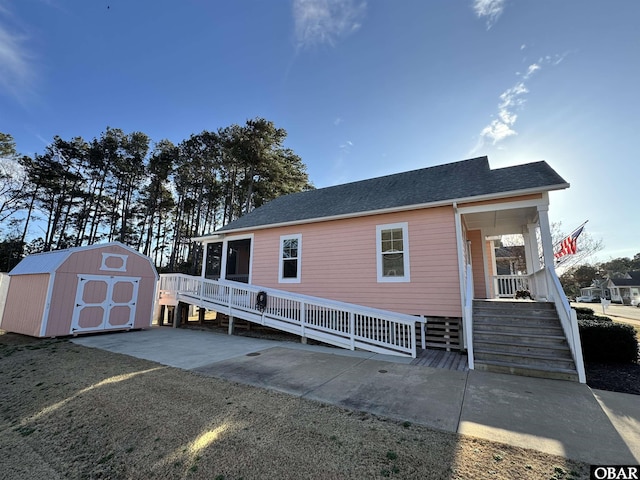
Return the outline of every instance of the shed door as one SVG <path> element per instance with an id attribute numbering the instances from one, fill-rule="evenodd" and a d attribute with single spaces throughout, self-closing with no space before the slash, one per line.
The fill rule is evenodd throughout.
<path id="1" fill-rule="evenodd" d="M 140 277 L 108 276 L 96 275 L 79 275 L 70 334 L 86 331 L 96 331 L 114 329 L 133 328 L 134 323 Z"/>

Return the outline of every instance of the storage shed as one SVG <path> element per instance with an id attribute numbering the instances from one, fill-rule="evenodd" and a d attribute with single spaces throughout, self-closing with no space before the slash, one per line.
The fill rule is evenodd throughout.
<path id="1" fill-rule="evenodd" d="M 113 242 L 36 254 L 26 257 L 9 273 L 10 280 L 2 317 L 1 328 L 7 331 L 38 337 L 52 337 L 110 330 L 145 328 L 151 326 L 158 275 L 150 259 L 139 252 L 119 242 Z"/>

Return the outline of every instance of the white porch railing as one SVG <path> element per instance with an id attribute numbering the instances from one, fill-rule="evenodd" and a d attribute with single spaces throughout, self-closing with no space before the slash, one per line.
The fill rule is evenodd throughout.
<path id="1" fill-rule="evenodd" d="M 577 321 L 577 316 L 576 311 L 571 308 L 558 278 L 554 271 L 544 266 L 547 287 L 549 296 L 548 300 L 554 302 L 568 343 L 571 350 L 580 383 L 586 383 L 586 376 L 582 352 L 581 343 Z"/>
<path id="2" fill-rule="evenodd" d="M 425 321 L 419 317 L 283 291 L 223 280 L 211 280 L 180 274 L 164 274 L 160 276 L 159 289 L 161 302 L 167 304 L 182 302 L 213 310 L 266 326 L 352 350 L 357 348 L 377 353 L 416 357 L 416 323 Z M 267 292 L 267 303 L 263 311 L 257 304 L 258 292 Z"/>
<path id="3" fill-rule="evenodd" d="M 464 332 L 464 338 L 465 348 L 467 349 L 468 365 L 470 370 L 474 369 L 473 331 L 473 309 L 474 287 L 472 273 L 472 266 L 467 264 L 465 273 L 466 277 L 465 299 Z"/>
<path id="4" fill-rule="evenodd" d="M 530 275 L 497 275 L 493 277 L 495 295 L 500 298 L 515 298 L 517 291 L 525 290 L 531 292 L 531 286 Z"/>
<path id="5" fill-rule="evenodd" d="M 545 301 L 550 299 L 550 295 L 548 286 L 546 270 L 543 268 L 531 274 L 531 280 L 530 284 L 531 288 L 531 292 L 534 298 L 539 301 Z"/>

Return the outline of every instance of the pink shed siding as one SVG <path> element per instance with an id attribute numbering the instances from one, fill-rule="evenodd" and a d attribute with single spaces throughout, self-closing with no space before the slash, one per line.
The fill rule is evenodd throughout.
<path id="1" fill-rule="evenodd" d="M 12 299 L 6 303 L 2 321 L 2 328 L 7 331 L 33 336 L 40 336 L 40 331 L 45 307 L 50 276 L 47 274 L 34 274 L 15 277 L 11 279 L 7 295 L 7 299 Z"/>
<path id="2" fill-rule="evenodd" d="M 461 316 L 461 306 L 454 215 L 452 207 L 434 208 L 275 228 L 256 231 L 254 235 L 252 283 L 258 285 L 411 314 L 423 314 L 437 316 Z M 410 266 L 411 281 L 407 283 L 378 283 L 376 265 L 376 225 L 408 222 Z M 297 284 L 278 283 L 279 244 L 281 235 L 301 234 L 301 282 Z"/>
<path id="3" fill-rule="evenodd" d="M 467 240 L 471 241 L 471 258 L 473 275 L 474 289 L 474 298 L 486 298 L 486 283 L 484 271 L 484 265 L 483 252 L 484 242 L 480 230 L 471 230 L 467 232 Z"/>
<path id="4" fill-rule="evenodd" d="M 50 311 L 50 318 L 56 320 L 47 322 L 46 336 L 61 336 L 70 334 L 75 297 L 78 286 L 78 271 L 85 275 L 142 277 L 138 292 L 138 298 L 153 298 L 156 280 L 148 261 L 143 257 L 116 245 L 108 247 L 76 251 L 57 270 L 52 296 Z M 143 328 L 149 326 L 153 306 L 152 302 L 138 302 L 136 306 L 134 328 Z M 101 270 L 103 253 L 126 256 L 126 271 Z M 99 301 L 104 298 L 105 283 L 100 282 L 89 282 L 82 297 L 86 301 Z M 120 266 L 116 258 L 111 257 L 105 263 L 106 268 L 116 268 Z M 87 322 L 89 322 L 92 312 L 90 308 L 86 313 Z M 113 294 L 122 296 L 122 291 L 117 288 Z M 102 313 L 96 309 L 95 314 L 96 318 Z M 117 314 L 117 309 L 111 313 Z"/>
<path id="5" fill-rule="evenodd" d="M 27 257 L 11 273 L 2 325 L 3 330 L 39 337 L 44 336 L 59 336 L 121 327 L 128 328 L 144 328 L 150 326 L 157 275 L 148 258 L 117 243 L 113 243 L 53 252 Z M 78 320 L 71 331 L 75 311 Z M 108 311 L 109 323 L 103 323 L 103 319 Z M 84 282 L 79 282 L 81 276 Z"/>

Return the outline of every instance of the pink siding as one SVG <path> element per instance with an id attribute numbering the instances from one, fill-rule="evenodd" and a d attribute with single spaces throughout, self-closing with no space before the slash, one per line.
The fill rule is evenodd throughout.
<path id="1" fill-rule="evenodd" d="M 259 285 L 406 313 L 439 316 L 461 316 L 461 309 L 454 215 L 452 207 L 440 207 L 428 209 L 379 215 L 260 230 L 254 233 L 252 283 Z M 408 222 L 411 282 L 406 283 L 378 283 L 376 267 L 376 225 Z M 301 234 L 301 284 L 278 283 L 279 237 L 287 234 Z"/>
<path id="2" fill-rule="evenodd" d="M 474 298 L 478 298 L 481 299 L 486 298 L 486 285 L 483 254 L 484 243 L 481 232 L 480 230 L 469 230 L 467 233 L 467 240 L 471 241 L 471 261 L 473 273 L 474 291 Z"/>
<path id="3" fill-rule="evenodd" d="M 40 336 L 40 331 L 45 305 L 50 275 L 48 274 L 31 274 L 11 277 L 2 322 L 2 329 L 12 332 L 33 336 Z"/>
<path id="4" fill-rule="evenodd" d="M 500 198 L 488 200 L 476 201 L 458 204 L 459 207 L 464 207 L 481 206 L 499 204 L 515 201 L 534 200 L 543 198 L 541 193 L 532 194 L 510 197 Z"/>
<path id="5" fill-rule="evenodd" d="M 78 286 L 78 274 L 115 276 L 142 277 L 139 288 L 134 324 L 134 328 L 144 328 L 149 326 L 152 313 L 155 284 L 155 275 L 149 261 L 144 257 L 116 245 L 110 245 L 100 248 L 82 250 L 75 252 L 57 269 L 46 332 L 46 336 L 58 336 L 69 335 L 71 327 L 76 293 Z M 127 256 L 126 271 L 101 270 L 103 253 Z M 89 285 L 84 294 L 85 301 L 99 301 L 104 295 L 104 284 L 96 283 L 95 286 Z M 116 258 L 107 258 L 106 267 L 116 268 L 121 265 Z M 121 289 L 126 287 L 117 287 L 115 293 L 117 301 L 125 295 Z M 91 315 L 91 308 L 82 317 L 88 319 Z M 114 310 L 112 316 L 116 314 L 119 310 Z"/>

